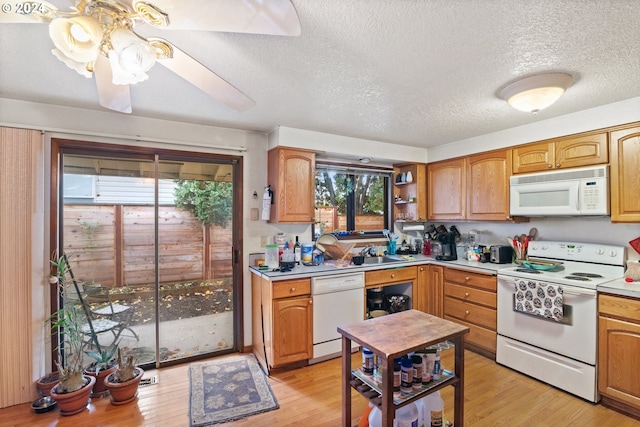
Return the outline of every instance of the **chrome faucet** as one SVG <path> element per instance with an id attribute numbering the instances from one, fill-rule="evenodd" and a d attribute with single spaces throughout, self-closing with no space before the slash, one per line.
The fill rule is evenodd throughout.
<path id="1" fill-rule="evenodd" d="M 377 256 L 377 250 L 375 246 L 373 245 L 369 245 L 367 246 L 361 250 L 361 254 L 364 256 L 375 257 Z"/>

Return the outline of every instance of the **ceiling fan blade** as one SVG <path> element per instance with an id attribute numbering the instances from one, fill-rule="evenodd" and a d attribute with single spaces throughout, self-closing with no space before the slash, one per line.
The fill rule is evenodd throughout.
<path id="1" fill-rule="evenodd" d="M 107 58 L 100 54 L 95 62 L 94 71 L 100 106 L 123 113 L 131 113 L 132 109 L 129 85 L 116 85 L 112 83 L 112 74 L 110 61 Z"/>
<path id="2" fill-rule="evenodd" d="M 2 12 L 0 12 L 0 23 L 39 23 L 51 21 L 57 14 L 58 8 L 49 2 L 41 1 L 39 2 L 7 2 L 2 5 Z"/>
<path id="3" fill-rule="evenodd" d="M 149 2 L 169 15 L 169 25 L 165 29 L 213 31 L 293 36 L 300 36 L 301 30 L 297 12 L 290 0 L 193 0 L 177 2 L 173 0 L 154 0 Z M 135 10 L 136 3 L 142 3 L 135 0 L 132 2 Z"/>
<path id="4" fill-rule="evenodd" d="M 213 98 L 222 103 L 239 112 L 245 111 L 251 108 L 255 105 L 255 101 L 250 98 L 232 85 L 184 52 L 164 40 L 157 38 L 151 38 L 148 40 L 157 40 L 170 45 L 173 51 L 172 58 L 160 59 L 156 61 L 166 67 Z"/>

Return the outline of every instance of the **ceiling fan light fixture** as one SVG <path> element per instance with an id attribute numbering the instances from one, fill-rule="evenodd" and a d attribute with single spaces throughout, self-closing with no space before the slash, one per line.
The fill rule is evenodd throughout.
<path id="1" fill-rule="evenodd" d="M 147 72 L 155 63 L 156 58 L 154 50 L 147 42 L 136 35 L 133 31 L 122 28 L 114 30 L 111 34 L 110 39 L 113 49 L 109 51 L 109 57 L 112 67 L 114 84 L 131 84 L 140 82 L 148 78 Z"/>
<path id="2" fill-rule="evenodd" d="M 499 93 L 500 98 L 504 99 L 513 107 L 518 110 L 525 112 L 530 112 L 535 114 L 539 111 L 555 103 L 573 83 L 573 76 L 567 73 L 548 73 L 529 76 L 512 82 L 501 89 Z"/>
<path id="3" fill-rule="evenodd" d="M 87 67 L 88 63 L 84 63 L 73 60 L 67 57 L 61 52 L 57 49 L 52 49 L 52 54 L 71 69 L 77 72 L 81 75 L 87 78 L 92 78 L 92 72 Z"/>
<path id="4" fill-rule="evenodd" d="M 58 50 L 66 57 L 74 61 L 85 63 L 96 59 L 103 36 L 103 32 L 101 24 L 94 18 L 90 16 L 78 16 L 70 18 L 57 18 L 51 21 L 49 28 L 50 37 Z"/>

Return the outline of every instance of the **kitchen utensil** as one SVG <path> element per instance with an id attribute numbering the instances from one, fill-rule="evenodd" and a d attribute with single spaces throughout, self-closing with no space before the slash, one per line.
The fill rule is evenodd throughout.
<path id="1" fill-rule="evenodd" d="M 526 260 L 522 262 L 522 265 L 528 268 L 536 270 L 541 270 L 546 271 L 555 269 L 559 266 L 557 265 L 541 264 L 540 263 L 532 262 L 530 260 Z"/>
<path id="2" fill-rule="evenodd" d="M 338 239 L 332 234 L 326 233 L 318 237 L 316 241 L 316 247 L 322 251 L 322 252 L 326 252 L 324 246 L 327 245 L 327 246 L 334 245 L 338 243 Z"/>
<path id="3" fill-rule="evenodd" d="M 528 236 L 530 241 L 535 239 L 537 236 L 538 232 L 537 228 L 533 227 L 529 230 L 529 232 Z"/>

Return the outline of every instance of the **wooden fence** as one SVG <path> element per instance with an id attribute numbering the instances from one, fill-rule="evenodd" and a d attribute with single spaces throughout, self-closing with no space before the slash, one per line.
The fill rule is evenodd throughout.
<path id="1" fill-rule="evenodd" d="M 64 206 L 64 249 L 69 258 L 72 269 L 78 280 L 100 283 L 105 286 L 120 286 L 147 285 L 155 283 L 155 214 L 153 206 L 131 205 L 96 205 L 70 204 Z M 158 247 L 159 255 L 159 283 L 169 283 L 191 281 L 203 281 L 232 277 L 232 223 L 225 228 L 214 226 L 205 226 L 188 212 L 172 206 L 161 206 L 158 213 L 159 219 Z"/>
<path id="2" fill-rule="evenodd" d="M 316 222 L 324 224 L 324 232 L 347 231 L 346 219 L 346 215 L 339 215 L 337 211 L 337 207 L 316 207 L 315 214 Z M 356 231 L 373 231 L 385 229 L 384 221 L 384 217 L 381 215 L 356 215 Z"/>

